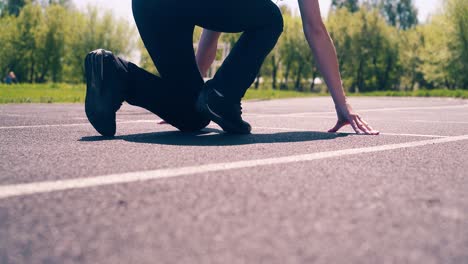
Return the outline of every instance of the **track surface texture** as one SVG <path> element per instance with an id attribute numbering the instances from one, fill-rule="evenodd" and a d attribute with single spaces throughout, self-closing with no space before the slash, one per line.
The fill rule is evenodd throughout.
<path id="1" fill-rule="evenodd" d="M 100 138 L 85 118 L 83 106 L 74 104 L 32 105 L 0 105 L 0 264 L 25 263 L 51 264 L 82 263 L 116 264 L 137 263 L 435 263 L 468 263 L 468 101 L 452 99 L 386 98 L 351 98 L 352 106 L 372 125 L 383 133 L 379 136 L 353 135 L 349 127 L 339 134 L 324 133 L 337 121 L 330 97 L 244 102 L 245 118 L 253 125 L 253 134 L 246 136 L 225 135 L 213 124 L 202 133 L 184 134 L 166 125 L 157 125 L 158 117 L 143 110 L 126 105 L 118 112 L 118 135 L 113 139 Z"/>

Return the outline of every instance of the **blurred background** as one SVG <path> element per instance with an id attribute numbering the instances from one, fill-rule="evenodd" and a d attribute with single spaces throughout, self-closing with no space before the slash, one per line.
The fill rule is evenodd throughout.
<path id="1" fill-rule="evenodd" d="M 396 0 L 333 0 L 320 2 L 323 16 L 337 49 L 345 89 L 350 93 L 374 94 L 424 91 L 428 95 L 450 93 L 464 97 L 468 88 L 468 0 L 432 0 L 428 1 Z M 56 95 L 37 94 L 39 101 L 64 101 L 79 102 L 83 101 L 84 83 L 83 59 L 88 52 L 97 48 L 105 48 L 153 72 L 157 72 L 139 37 L 131 15 L 131 1 L 39 0 L 0 0 L 0 92 L 0 102 L 34 101 L 34 93 L 42 89 L 58 90 Z M 285 20 L 285 30 L 277 46 L 267 58 L 253 87 L 259 90 L 271 90 L 323 94 L 327 92 L 304 37 L 296 1 L 276 1 L 282 8 Z M 239 34 L 223 34 L 216 63 L 210 72 L 211 76 L 237 40 Z M 194 49 L 202 30 L 197 28 L 194 35 Z"/>

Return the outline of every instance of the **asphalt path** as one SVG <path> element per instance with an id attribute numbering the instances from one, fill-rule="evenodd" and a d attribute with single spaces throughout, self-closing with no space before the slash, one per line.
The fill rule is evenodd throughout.
<path id="1" fill-rule="evenodd" d="M 125 105 L 118 113 L 117 136 L 113 139 L 100 138 L 85 118 L 83 106 L 78 104 L 24 105 L 0 105 L 0 263 L 227 263 L 468 263 L 468 100 L 426 98 L 351 98 L 354 108 L 374 127 L 383 133 L 379 136 L 354 135 L 349 127 L 337 134 L 324 133 L 335 124 L 336 118 L 330 97 L 246 102 L 244 106 L 245 117 L 253 126 L 253 135 L 235 136 L 223 134 L 215 124 L 200 133 L 186 134 L 178 132 L 170 126 L 158 124 L 159 118 L 141 109 Z"/>

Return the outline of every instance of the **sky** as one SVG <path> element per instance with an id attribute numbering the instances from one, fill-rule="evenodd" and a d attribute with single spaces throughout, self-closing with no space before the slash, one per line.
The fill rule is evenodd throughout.
<path id="1" fill-rule="evenodd" d="M 107 0 L 74 0 L 77 7 L 81 9 L 85 9 L 88 4 L 96 5 L 105 9 L 111 10 L 117 15 L 128 20 L 133 23 L 133 19 L 131 9 L 131 0 L 115 0 L 111 1 Z M 441 0 L 415 0 L 415 4 L 419 11 L 419 17 L 420 21 L 425 21 L 428 16 L 433 13 L 437 11 L 440 7 Z M 319 0 L 323 17 L 328 13 L 330 5 L 331 0 Z M 297 0 L 284 0 L 280 1 L 274 0 L 274 2 L 283 3 L 288 5 L 295 9 L 297 8 Z"/>

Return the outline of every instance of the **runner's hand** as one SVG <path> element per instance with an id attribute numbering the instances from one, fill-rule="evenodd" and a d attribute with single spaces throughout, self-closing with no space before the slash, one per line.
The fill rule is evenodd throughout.
<path id="1" fill-rule="evenodd" d="M 351 106 L 347 103 L 346 105 L 340 106 L 336 106 L 338 120 L 335 126 L 327 132 L 336 133 L 343 127 L 347 125 L 351 125 L 354 130 L 357 134 L 375 135 L 379 135 L 379 131 L 375 130 L 363 119 L 359 115 L 354 113 Z"/>

